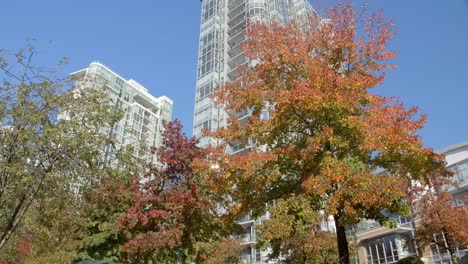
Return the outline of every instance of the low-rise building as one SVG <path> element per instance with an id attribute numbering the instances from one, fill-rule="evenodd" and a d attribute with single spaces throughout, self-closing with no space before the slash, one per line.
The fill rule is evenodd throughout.
<path id="1" fill-rule="evenodd" d="M 418 220 L 412 221 L 411 218 L 394 215 L 389 216 L 397 223 L 395 228 L 384 227 L 375 220 L 367 220 L 349 228 L 348 233 L 350 240 L 356 244 L 358 248 L 358 262 L 362 264 L 386 264 L 397 263 L 398 260 L 416 254 L 416 248 L 415 244 L 411 242 L 414 235 L 415 227 L 418 223 Z M 461 203 L 468 194 L 468 142 L 464 142 L 441 149 L 437 153 L 444 155 L 447 163 L 447 168 L 454 172 L 452 179 L 459 185 L 457 187 L 451 186 L 447 188 L 453 196 Z M 450 256 L 445 252 L 435 246 L 431 248 L 422 249 L 423 253 L 422 259 L 425 263 L 432 264 L 451 264 Z M 459 255 L 462 260 L 461 263 L 468 263 L 468 249 L 459 251 Z"/>

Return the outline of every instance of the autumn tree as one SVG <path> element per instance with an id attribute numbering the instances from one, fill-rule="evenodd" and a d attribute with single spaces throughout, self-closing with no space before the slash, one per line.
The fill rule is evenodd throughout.
<path id="1" fill-rule="evenodd" d="M 407 193 L 413 179 L 424 184 L 429 173 L 445 174 L 444 160 L 430 149 L 424 148 L 421 139 L 416 133 L 426 119 L 415 107 L 407 108 L 395 98 L 386 98 L 370 92 L 372 88 L 383 83 L 386 70 L 393 68 L 389 61 L 396 55 L 386 47 L 393 34 L 393 22 L 385 19 L 381 13 L 356 12 L 348 0 L 331 9 L 325 20 L 310 20 L 311 27 L 302 27 L 295 23 L 285 26 L 274 22 L 267 24 L 254 23 L 246 31 L 246 40 L 243 46 L 244 54 L 251 63 L 239 73 L 239 78 L 218 88 L 214 98 L 231 114 L 229 127 L 219 130 L 212 134 L 228 144 L 244 143 L 249 140 L 257 143 L 257 147 L 243 155 L 235 155 L 224 165 L 235 188 L 231 198 L 239 203 L 235 210 L 239 215 L 251 211 L 255 217 L 265 213 L 267 205 L 277 201 L 287 201 L 291 204 L 300 203 L 308 206 L 302 210 L 314 214 L 321 210 L 335 219 L 339 257 L 339 263 L 348 264 L 350 259 L 345 227 L 365 219 L 375 219 L 383 223 L 392 224 L 384 212 L 404 215 L 408 213 Z M 287 239 L 277 237 L 269 241 L 270 245 L 280 243 L 281 247 L 287 246 Z M 252 114 L 248 117 L 238 118 L 235 114 L 247 110 Z M 386 170 L 379 174 L 374 173 L 378 168 Z M 282 233 L 282 226 L 278 226 L 275 232 Z"/>
<path id="2" fill-rule="evenodd" d="M 310 200 L 304 196 L 300 197 L 293 196 L 286 200 L 280 199 L 276 200 L 274 204 L 268 208 L 271 218 L 266 222 L 259 226 L 258 246 L 264 249 L 269 246 L 271 250 L 270 257 L 276 259 L 281 263 L 314 263 L 318 264 L 325 263 L 337 263 L 339 259 L 338 254 L 338 249 L 336 245 L 336 238 L 334 234 L 320 229 L 318 224 L 322 218 L 321 214 L 310 206 Z"/>
<path id="3" fill-rule="evenodd" d="M 122 250 L 124 261 L 131 263 L 146 263 L 150 260 L 159 263 L 200 263 L 201 259 L 205 256 L 203 244 L 207 242 L 214 242 L 230 234 L 231 230 L 229 224 L 225 225 L 222 216 L 223 212 L 217 208 L 222 208 L 223 200 L 222 195 L 217 191 L 214 182 L 214 176 L 218 173 L 214 166 L 217 156 L 209 149 L 204 149 L 197 146 L 198 141 L 194 138 L 189 138 L 181 132 L 181 124 L 177 121 L 165 124 L 162 146 L 154 150 L 160 165 L 151 165 L 150 170 L 141 181 L 140 192 L 134 200 L 132 206 L 121 220 L 120 226 L 133 234 L 131 240 L 125 244 Z"/>
<path id="4" fill-rule="evenodd" d="M 242 247 L 239 241 L 230 238 L 222 239 L 204 243 L 199 243 L 199 247 L 203 253 L 200 254 L 199 263 L 212 264 L 224 263 L 222 264 L 238 264 L 242 263 L 241 260 Z"/>
<path id="5" fill-rule="evenodd" d="M 78 190 L 98 175 L 106 175 L 106 170 L 110 168 L 103 162 L 102 151 L 105 146 L 113 146 L 112 136 L 101 128 L 111 127 L 123 116 L 120 110 L 114 108 L 103 90 L 95 89 L 87 89 L 80 83 L 75 84 L 68 78 L 59 78 L 48 68 L 37 67 L 32 63 L 36 51 L 31 44 L 14 54 L 3 51 L 0 56 L 0 73 L 3 81 L 0 86 L 0 252 L 17 229 L 21 226 L 25 217 L 32 208 L 40 208 L 44 205 L 59 206 L 54 208 L 45 208 L 51 210 L 51 214 L 56 216 L 54 210 L 69 206 L 56 199 L 61 192 L 69 192 L 76 203 Z M 77 214 L 74 209 L 69 214 Z M 65 216 L 57 216 L 61 219 L 66 219 Z M 42 214 L 46 211 L 36 210 Z M 89 85 L 94 80 L 88 80 Z"/>
<path id="6" fill-rule="evenodd" d="M 453 264 L 458 264 L 457 250 L 465 248 L 468 244 L 468 224 L 466 220 L 468 217 L 468 212 L 467 199 L 457 204 L 457 200 L 446 190 L 447 185 L 443 185 L 437 181 L 431 181 L 431 190 L 426 190 L 425 194 L 416 201 L 415 217 L 420 219 L 416 225 L 416 229 L 415 238 L 419 247 L 424 248 L 428 246 L 436 246 L 441 249 L 441 252 L 449 252 Z"/>

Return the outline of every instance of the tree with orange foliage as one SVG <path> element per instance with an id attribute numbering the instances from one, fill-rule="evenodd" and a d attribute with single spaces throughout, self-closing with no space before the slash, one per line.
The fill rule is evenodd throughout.
<path id="1" fill-rule="evenodd" d="M 458 264 L 457 250 L 466 248 L 468 244 L 468 217 L 468 199 L 465 199 L 461 204 L 457 204 L 457 200 L 453 197 L 444 189 L 444 185 L 437 183 L 432 185 L 434 191 L 427 192 L 417 200 L 415 213 L 419 216 L 420 220 L 416 226 L 415 240 L 421 249 L 429 245 L 435 245 L 444 251 L 449 253 L 451 260 L 453 264 Z"/>
<path id="2" fill-rule="evenodd" d="M 365 219 L 375 219 L 383 223 L 391 223 L 382 211 L 405 215 L 408 211 L 407 195 L 412 181 L 417 180 L 424 184 L 429 173 L 445 174 L 444 159 L 425 147 L 416 132 L 422 127 L 426 117 L 419 114 L 417 107 L 407 108 L 395 98 L 387 98 L 371 93 L 370 89 L 383 83 L 386 70 L 394 67 L 389 62 L 396 54 L 387 49 L 387 43 L 393 36 L 393 23 L 385 19 L 381 13 L 359 14 L 348 0 L 331 9 L 327 19 L 310 21 L 311 27 L 305 29 L 297 24 L 283 26 L 276 23 L 263 24 L 255 23 L 246 30 L 246 40 L 243 46 L 244 54 L 251 64 L 239 73 L 239 79 L 218 88 L 214 98 L 229 113 L 238 113 L 247 110 L 252 113 L 248 118 L 231 115 L 229 127 L 217 130 L 211 135 L 229 143 L 242 143 L 253 139 L 258 146 L 244 155 L 234 155 L 223 165 L 236 188 L 231 197 L 240 203 L 235 209 L 239 215 L 250 211 L 257 217 L 267 210 L 267 204 L 279 200 L 306 199 L 310 210 L 317 212 L 324 209 L 325 214 L 333 216 L 336 226 L 338 248 L 340 263 L 349 264 L 349 253 L 345 227 Z M 384 168 L 385 172 L 375 175 L 377 168 Z M 277 231 L 282 232 L 280 224 Z"/>

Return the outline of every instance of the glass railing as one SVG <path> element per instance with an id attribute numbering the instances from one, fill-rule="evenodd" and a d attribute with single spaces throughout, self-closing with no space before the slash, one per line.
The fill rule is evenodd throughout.
<path id="1" fill-rule="evenodd" d="M 235 235 L 234 234 L 233 239 L 238 240 L 242 244 L 248 243 L 252 243 L 256 241 L 256 235 L 254 234 L 252 234 L 248 233 L 250 234 Z"/>
<path id="2" fill-rule="evenodd" d="M 256 218 L 253 217 L 249 214 L 246 215 L 242 217 L 237 220 L 237 223 L 243 223 L 247 222 L 254 221 L 258 224 L 263 220 L 269 220 L 271 218 L 271 214 L 270 212 L 266 212 L 265 214 L 260 217 Z"/>
<path id="3" fill-rule="evenodd" d="M 252 218 L 249 214 L 247 215 L 246 215 L 242 217 L 236 222 L 241 223 L 242 223 L 250 221 L 251 221 L 255 220 L 253 219 Z"/>
<path id="4" fill-rule="evenodd" d="M 250 140 L 245 144 L 243 143 L 232 146 L 231 145 L 231 149 L 230 154 L 232 155 L 247 149 L 249 149 L 257 145 L 255 140 Z"/>
<path id="5" fill-rule="evenodd" d="M 241 255 L 241 262 L 239 263 L 246 264 L 266 264 L 271 263 L 267 257 L 263 257 L 259 259 L 261 260 L 257 260 L 250 255 Z"/>
<path id="6" fill-rule="evenodd" d="M 347 228 L 347 234 L 350 235 L 382 227 L 384 226 L 377 221 L 375 220 L 366 220 L 354 225 L 353 225 Z M 411 228 L 412 226 L 410 218 L 406 217 L 396 216 L 398 215 L 393 215 L 389 218 L 395 222 L 397 226 Z"/>

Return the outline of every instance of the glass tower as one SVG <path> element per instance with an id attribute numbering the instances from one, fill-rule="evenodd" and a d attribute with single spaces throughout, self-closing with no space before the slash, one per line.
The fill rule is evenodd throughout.
<path id="1" fill-rule="evenodd" d="M 162 122 L 171 120 L 172 110 L 173 104 L 172 100 L 165 96 L 157 98 L 150 94 L 146 88 L 134 80 L 127 80 L 122 77 L 103 64 L 97 62 L 93 62 L 86 68 L 70 74 L 72 78 L 78 81 L 89 79 L 95 80 L 90 83 L 92 88 L 105 89 L 112 103 L 117 107 L 124 111 L 124 117 L 109 131 L 115 140 L 117 149 L 130 144 L 134 146 L 134 155 L 144 159 L 148 162 L 156 162 L 155 157 L 147 148 L 161 145 Z M 112 159 L 112 155 L 105 157 L 106 160 Z M 140 147 L 145 146 L 145 148 Z"/>
<path id="2" fill-rule="evenodd" d="M 299 21 L 303 18 L 309 16 L 317 17 L 317 13 L 311 6 L 307 0 L 201 0 L 201 20 L 196 88 L 193 135 L 200 138 L 200 146 L 216 145 L 212 138 L 202 137 L 202 129 L 214 130 L 227 125 L 227 116 L 222 108 L 215 106 L 210 96 L 218 85 L 234 80 L 237 68 L 248 63 L 243 55 L 239 44 L 244 40 L 243 31 L 248 21 L 262 21 L 267 22 L 273 20 L 285 24 L 294 19 Z M 240 146 L 231 146 L 238 149 Z"/>
<path id="3" fill-rule="evenodd" d="M 243 33 L 248 21 L 261 21 L 266 22 L 274 20 L 284 25 L 294 20 L 300 22 L 307 22 L 306 18 L 310 16 L 318 19 L 318 15 L 307 0 L 201 0 L 201 20 L 195 102 L 193 135 L 200 139 L 200 146 L 218 145 L 213 139 L 202 135 L 203 129 L 214 130 L 227 125 L 227 113 L 220 107 L 216 106 L 210 96 L 218 85 L 235 80 L 238 68 L 244 66 L 249 63 L 243 55 L 239 44 L 245 40 Z M 234 238 L 238 239 L 243 247 L 242 258 L 245 263 L 276 263 L 267 259 L 268 252 L 256 250 L 253 246 L 256 241 L 256 236 L 255 226 L 263 221 L 267 221 L 270 215 L 267 214 L 258 219 L 253 219 L 248 215 L 237 221 L 243 229 L 243 233 L 234 235 Z M 255 142 L 250 140 L 246 143 L 240 144 L 230 143 L 228 147 L 229 154 L 238 155 L 254 146 Z M 251 115 L 247 110 L 237 114 L 239 118 Z"/>

